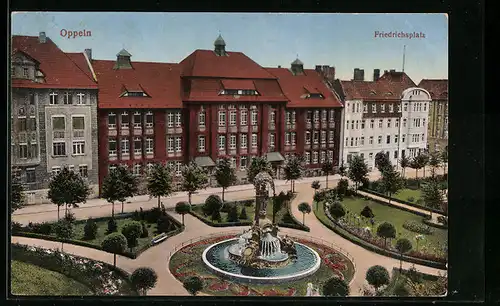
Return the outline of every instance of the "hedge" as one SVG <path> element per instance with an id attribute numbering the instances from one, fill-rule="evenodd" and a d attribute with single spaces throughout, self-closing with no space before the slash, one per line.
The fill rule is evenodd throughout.
<path id="1" fill-rule="evenodd" d="M 54 236 L 46 235 L 36 233 L 21 231 L 11 234 L 14 236 L 26 237 L 59 242 L 71 244 L 96 249 L 103 251 L 102 246 L 79 240 L 67 239 L 62 239 Z M 132 259 L 137 258 L 140 254 L 148 249 L 152 246 L 151 242 L 132 252 L 131 253 L 128 249 L 123 252 L 118 254 Z M 186 228 L 180 222 L 168 214 L 167 213 L 167 218 L 176 225 L 177 229 L 167 232 L 168 237 L 171 237 L 180 233 Z M 115 216 L 115 219 L 121 219 L 129 217 L 133 214 L 131 213 L 127 213 L 119 216 Z M 101 217 L 93 219 L 95 221 L 104 221 L 109 219 L 112 217 Z M 87 220 L 79 220 L 74 223 L 85 223 Z M 168 240 L 168 238 L 162 241 Z"/>
<path id="2" fill-rule="evenodd" d="M 429 211 L 430 212 L 441 214 L 447 216 L 447 214 L 442 211 L 442 210 L 430 208 L 422 205 L 417 204 L 404 200 L 397 199 L 391 198 L 390 197 L 386 195 L 373 190 L 362 187 L 359 190 L 384 198 L 388 200 L 394 201 L 400 203 L 417 208 Z"/>
<path id="3" fill-rule="evenodd" d="M 317 214 L 317 210 L 313 209 L 317 219 L 325 226 L 339 235 L 344 238 L 364 248 L 379 254 L 393 258 L 397 259 L 401 259 L 401 255 L 399 253 L 384 249 L 365 241 L 358 237 L 350 233 L 339 226 L 332 226 L 328 223 L 321 219 Z M 440 262 L 427 260 L 409 256 L 403 255 L 403 260 L 409 262 L 413 263 L 427 266 L 439 269 L 446 269 L 446 262 Z"/>
<path id="4" fill-rule="evenodd" d="M 446 230 L 449 228 L 447 227 L 449 226 L 438 223 L 435 223 L 430 221 L 426 219 L 421 220 L 427 225 L 433 227 L 440 229 L 444 229 Z"/>

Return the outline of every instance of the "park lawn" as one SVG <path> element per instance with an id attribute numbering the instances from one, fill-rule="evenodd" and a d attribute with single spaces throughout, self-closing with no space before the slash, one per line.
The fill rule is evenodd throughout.
<path id="1" fill-rule="evenodd" d="M 203 204 L 200 204 L 193 207 L 193 212 L 202 218 L 214 223 L 218 223 L 222 224 L 227 223 L 227 217 L 228 213 L 224 212 L 220 212 L 221 218 L 221 222 L 216 221 L 211 219 L 211 216 L 204 216 L 202 209 Z M 255 212 L 255 203 L 248 207 L 242 204 L 237 206 L 238 210 L 238 217 L 244 207 L 247 215 L 247 219 L 239 219 L 239 221 L 250 221 L 254 220 Z M 287 207 L 283 206 L 281 210 L 276 214 L 276 220 L 278 223 L 286 211 Z M 272 201 L 267 205 L 267 219 L 272 220 Z"/>
<path id="2" fill-rule="evenodd" d="M 15 295 L 38 295 L 61 296 L 73 296 L 94 295 L 90 288 L 60 273 L 45 269 L 38 266 L 26 263 L 20 261 L 12 260 L 11 265 L 11 292 Z"/>
<path id="3" fill-rule="evenodd" d="M 412 189 L 404 188 L 406 189 L 402 189 L 397 193 L 393 195 L 392 196 L 393 199 L 398 200 L 408 201 L 408 198 L 413 197 L 414 199 L 413 203 L 416 203 L 422 196 L 422 191 L 419 189 Z"/>
<path id="4" fill-rule="evenodd" d="M 419 215 L 402 210 L 394 207 L 381 204 L 370 200 L 366 200 L 360 197 L 345 197 L 342 202 L 346 210 L 357 215 L 362 211 L 365 206 L 369 206 L 371 208 L 374 215 L 375 226 L 372 228 L 372 232 L 376 234 L 376 227 L 383 222 L 388 222 L 394 225 L 396 229 L 396 239 L 391 239 L 394 246 L 398 238 L 407 238 L 411 241 L 415 251 L 416 242 L 415 237 L 417 233 L 404 229 L 403 225 L 406 220 L 410 220 L 422 223 L 423 217 Z M 418 243 L 421 251 L 423 246 L 427 252 L 436 254 L 433 249 L 444 245 L 447 241 L 448 231 L 445 229 L 432 228 L 435 232 L 431 235 L 425 235 L 425 240 Z M 371 226 L 368 220 L 362 226 Z"/>

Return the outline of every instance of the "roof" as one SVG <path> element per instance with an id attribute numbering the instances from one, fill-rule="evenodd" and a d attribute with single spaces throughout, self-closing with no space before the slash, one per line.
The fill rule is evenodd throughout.
<path id="1" fill-rule="evenodd" d="M 384 73 L 377 81 L 359 81 L 355 80 L 345 81 L 340 81 L 341 88 L 345 96 L 346 100 L 360 99 L 370 101 L 381 101 L 400 100 L 403 92 L 405 90 L 412 87 L 416 87 L 416 85 L 405 72 L 389 72 Z"/>
<path id="2" fill-rule="evenodd" d="M 301 61 L 297 58 L 297 59 L 290 64 L 294 65 L 303 65 L 303 62 Z"/>
<path id="3" fill-rule="evenodd" d="M 84 53 L 66 53 L 75 64 L 90 78 L 93 79 L 92 72 L 85 57 Z"/>
<path id="4" fill-rule="evenodd" d="M 293 75 L 291 71 L 285 68 L 266 68 L 270 73 L 277 77 L 280 86 L 285 95 L 290 101 L 287 106 L 292 108 L 297 107 L 341 107 L 343 106 L 339 99 L 323 81 L 323 79 L 314 69 L 304 69 L 304 74 L 298 75 Z M 317 98 L 313 98 L 307 99 L 302 97 L 308 93 L 321 93 L 325 99 Z"/>
<path id="5" fill-rule="evenodd" d="M 129 52 L 124 49 L 123 49 L 115 56 L 123 56 L 130 57 L 132 56 Z"/>
<path id="6" fill-rule="evenodd" d="M 12 87 L 43 88 L 97 88 L 97 84 L 88 73 L 88 67 L 85 68 L 77 56 L 68 55 L 58 48 L 58 46 L 47 37 L 45 43 L 39 43 L 38 37 L 34 36 L 12 36 L 12 53 L 20 51 L 26 54 L 40 63 L 39 69 L 45 74 L 45 83 L 38 83 L 27 80 L 12 79 Z M 79 64 L 75 63 L 74 58 Z"/>
<path id="7" fill-rule="evenodd" d="M 215 41 L 214 44 L 216 46 L 225 46 L 226 44 L 224 40 L 220 34 L 219 35 Z"/>
<path id="8" fill-rule="evenodd" d="M 224 89 L 246 90 L 255 90 L 255 85 L 253 81 L 251 80 L 222 80 L 222 84 Z"/>
<path id="9" fill-rule="evenodd" d="M 280 162 L 285 160 L 283 156 L 278 152 L 270 152 L 266 154 L 266 159 L 270 162 Z"/>
<path id="10" fill-rule="evenodd" d="M 419 84 L 418 87 L 426 89 L 430 94 L 432 99 L 434 100 L 441 99 L 448 99 L 448 80 L 446 79 L 422 79 Z"/>
<path id="11" fill-rule="evenodd" d="M 222 78 L 245 79 L 273 79 L 276 78 L 263 68 L 244 54 L 240 52 L 226 52 L 228 56 L 217 56 L 213 50 L 196 50 L 183 60 L 180 63 L 182 76 L 187 77 L 215 77 Z"/>
<path id="12" fill-rule="evenodd" d="M 98 103 L 99 108 L 146 108 L 150 109 L 161 108 L 182 108 L 180 74 L 178 64 L 145 62 L 134 62 L 134 69 L 113 69 L 115 61 L 105 60 L 93 60 L 92 63 L 99 84 Z M 119 97 L 125 90 L 132 91 L 143 90 L 149 97 Z"/>
<path id="13" fill-rule="evenodd" d="M 201 167 L 210 167 L 215 166 L 215 164 L 213 160 L 208 156 L 198 156 L 200 157 L 195 157 L 195 160 L 194 160 L 197 165 Z"/>

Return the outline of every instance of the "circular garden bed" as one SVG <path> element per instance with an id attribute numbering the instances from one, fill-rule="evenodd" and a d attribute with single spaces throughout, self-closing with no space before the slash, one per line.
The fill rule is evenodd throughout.
<path id="1" fill-rule="evenodd" d="M 202 292 L 210 295 L 221 296 L 305 296 L 308 283 L 312 283 L 316 286 L 320 286 L 329 279 L 335 276 L 343 279 L 348 283 L 352 280 L 355 271 L 353 263 L 345 256 L 331 247 L 319 244 L 303 239 L 295 239 L 298 242 L 306 245 L 317 251 L 321 258 L 321 265 L 318 271 L 312 275 L 299 280 L 270 285 L 271 284 L 246 284 L 224 279 L 212 273 L 204 264 L 202 258 L 203 251 L 209 246 L 220 241 L 236 237 L 236 235 L 227 235 L 218 237 L 208 238 L 191 244 L 184 247 L 172 255 L 169 265 L 170 272 L 182 283 L 186 278 L 193 276 L 197 276 L 203 279 L 204 285 Z"/>

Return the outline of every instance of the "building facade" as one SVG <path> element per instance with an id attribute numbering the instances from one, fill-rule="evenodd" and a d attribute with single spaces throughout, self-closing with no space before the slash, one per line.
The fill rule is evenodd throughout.
<path id="1" fill-rule="evenodd" d="M 88 63 L 88 53 L 64 53 L 42 32 L 39 37 L 14 36 L 12 40 L 11 89 L 11 164 L 13 171 L 17 171 L 25 186 L 28 204 L 47 203 L 47 190 L 51 177 L 56 174 L 65 166 L 78 172 L 87 179 L 94 195 L 97 195 L 98 160 L 97 149 L 97 84 Z"/>
<path id="2" fill-rule="evenodd" d="M 432 100 L 430 104 L 428 122 L 429 120 L 428 129 L 428 148 L 430 152 L 445 150 L 448 146 L 448 79 L 424 79 L 419 83 L 419 87 L 426 89 L 430 93 Z"/>
<path id="3" fill-rule="evenodd" d="M 427 137 L 426 121 L 428 116 L 430 98 L 429 94 L 425 89 L 417 88 L 413 81 L 403 72 L 398 72 L 394 70 L 386 71 L 381 77 L 379 68 L 374 70 L 374 76 L 372 81 L 364 81 L 364 70 L 356 68 L 354 72 L 354 78 L 349 81 L 335 81 L 335 87 L 345 104 L 341 139 L 343 148 L 342 153 L 342 160 L 348 165 L 353 155 L 359 155 L 363 157 L 370 169 L 374 169 L 375 157 L 377 153 L 384 152 L 388 155 L 393 165 L 397 165 L 402 156 L 413 157 L 426 149 Z"/>

